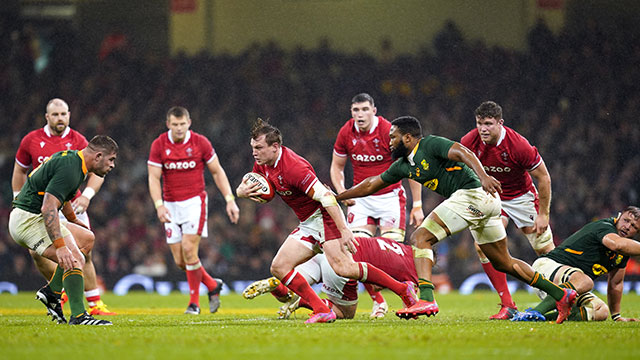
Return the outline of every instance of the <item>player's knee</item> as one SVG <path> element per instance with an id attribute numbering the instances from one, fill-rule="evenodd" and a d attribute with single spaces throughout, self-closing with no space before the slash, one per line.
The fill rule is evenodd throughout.
<path id="1" fill-rule="evenodd" d="M 539 255 L 542 255 L 547 253 L 555 247 L 553 240 L 553 236 L 550 228 L 548 227 L 543 233 L 539 235 L 535 232 L 524 234 L 530 243 L 535 252 Z"/>
<path id="2" fill-rule="evenodd" d="M 569 281 L 574 285 L 578 294 L 581 294 L 592 290 L 594 286 L 594 283 L 592 279 L 587 276 L 583 274 L 578 275 L 580 276 L 572 276 Z"/>

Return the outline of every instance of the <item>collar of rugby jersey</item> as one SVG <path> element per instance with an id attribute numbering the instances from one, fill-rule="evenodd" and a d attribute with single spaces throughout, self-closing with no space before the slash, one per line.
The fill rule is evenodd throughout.
<path id="1" fill-rule="evenodd" d="M 88 173 L 88 169 L 87 168 L 86 163 L 83 152 L 82 150 L 81 150 L 77 152 L 78 156 L 81 158 L 82 164 L 82 170 L 84 175 L 86 175 Z"/>
<path id="2" fill-rule="evenodd" d="M 371 127 L 368 133 L 371 134 L 374 132 L 377 127 L 379 123 L 379 119 L 378 116 L 374 116 L 371 123 Z M 357 132 L 359 133 L 360 131 L 354 118 L 354 127 L 356 131 Z"/>
<path id="3" fill-rule="evenodd" d="M 52 135 L 49 125 L 47 125 L 49 124 L 45 125 L 43 129 L 45 133 L 48 137 L 51 137 L 55 135 Z M 70 132 L 70 130 L 71 130 L 69 126 L 67 126 L 64 131 L 60 136 L 62 138 L 66 137 Z"/>
<path id="4" fill-rule="evenodd" d="M 415 166 L 414 157 L 416 153 L 422 139 L 420 139 L 416 145 L 412 150 L 411 152 L 407 157 L 407 159 L 411 165 L 411 166 Z"/>

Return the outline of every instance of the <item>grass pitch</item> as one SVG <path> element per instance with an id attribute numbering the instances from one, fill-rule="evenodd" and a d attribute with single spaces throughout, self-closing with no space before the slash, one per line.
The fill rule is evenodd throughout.
<path id="1" fill-rule="evenodd" d="M 515 323 L 508 321 L 489 321 L 487 317 L 497 311 L 498 296 L 488 291 L 480 291 L 466 297 L 456 293 L 436 295 L 441 312 L 435 317 L 406 321 L 395 317 L 392 311 L 400 308 L 401 301 L 391 293 L 384 294 L 392 310 L 384 319 L 368 320 L 371 302 L 366 293 L 362 294 L 358 313 L 354 320 L 339 320 L 332 324 L 304 325 L 308 311 L 301 309 L 290 320 L 277 320 L 276 314 L 279 304 L 272 296 L 263 296 L 249 301 L 236 294 L 222 296 L 222 305 L 218 313 L 209 315 L 206 297 L 201 297 L 202 314 L 198 316 L 183 315 L 189 298 L 176 292 L 168 296 L 135 292 L 125 296 L 106 294 L 102 297 L 110 308 L 120 314 L 109 318 L 115 326 L 101 327 L 56 325 L 50 321 L 43 306 L 35 300 L 34 293 L 0 294 L 0 359 L 53 359 L 57 358 L 122 360 L 127 359 L 231 359 L 242 358 L 265 359 L 472 359 L 556 359 L 560 356 L 582 359 L 640 359 L 640 323 L 615 323 L 610 320 L 597 323 L 569 322 L 559 325 L 548 323 Z M 626 294 L 623 298 L 623 316 L 640 318 L 640 295 Z M 538 302 L 534 295 L 519 290 L 514 297 L 521 310 Z"/>

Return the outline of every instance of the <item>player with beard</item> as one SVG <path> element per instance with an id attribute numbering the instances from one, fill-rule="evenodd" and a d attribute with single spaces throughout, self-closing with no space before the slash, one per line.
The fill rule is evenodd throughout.
<path id="1" fill-rule="evenodd" d="M 86 147 L 88 143 L 84 136 L 69 126 L 71 114 L 67 103 L 63 99 L 55 98 L 47 102 L 45 117 L 47 124 L 42 128 L 29 132 L 22 140 L 16 154 L 14 168 L 12 175 L 12 186 L 14 199 L 19 193 L 21 188 L 27 181 L 29 169 L 38 167 L 56 152 L 66 150 L 80 150 Z M 96 272 L 91 253 L 89 253 L 83 269 L 85 290 L 84 294 L 89 306 L 89 315 L 116 315 L 116 313 L 109 310 L 101 298 Z M 77 192 L 71 203 L 78 219 L 90 228 L 90 223 L 87 211 L 91 199 L 99 191 L 105 179 L 90 172 L 83 193 Z M 41 256 L 32 250 L 29 251 L 38 269 L 46 279 L 51 279 L 56 269 L 56 265 L 53 261 Z M 41 301 L 47 297 L 61 297 L 61 304 L 65 303 L 67 299 L 66 293 L 55 295 L 47 284 L 37 292 L 38 297 Z"/>
<path id="2" fill-rule="evenodd" d="M 423 137 L 419 121 L 415 117 L 405 116 L 393 120 L 390 132 L 390 148 L 396 161 L 383 174 L 366 178 L 359 184 L 336 196 L 338 200 L 367 196 L 404 178 L 414 179 L 446 199 L 431 212 L 410 238 L 417 249 L 415 253 L 416 270 L 419 278 L 420 302 L 395 313 L 400 317 L 411 318 L 422 315 L 430 316 L 438 313 L 439 309 L 433 295 L 434 287 L 431 276 L 434 259 L 432 248 L 437 242 L 468 227 L 474 239 L 497 270 L 508 273 L 520 280 L 549 294 L 555 301 L 559 314 L 557 322 L 561 323 L 566 319 L 576 298 L 576 292 L 554 284 L 536 272 L 524 261 L 511 257 L 508 251 L 506 233 L 500 217 L 501 204 L 497 194 L 502 190 L 499 181 L 487 174 L 477 157 L 460 143 L 441 137 L 430 135 Z"/>
<path id="3" fill-rule="evenodd" d="M 356 184 L 367 177 L 380 174 L 390 166 L 393 161 L 389 147 L 389 134 L 390 122 L 382 116 L 378 115 L 374 100 L 369 94 L 362 93 L 353 97 L 350 108 L 352 117 L 342 126 L 335 141 L 330 171 L 332 183 L 338 193 L 346 190 L 344 169 L 349 160 L 353 169 L 353 183 Z M 401 242 L 405 241 L 406 217 L 406 195 L 401 181 L 371 195 L 357 200 L 351 199 L 342 202 L 347 208 L 347 224 L 352 230 L 355 236 L 374 236 L 379 227 L 380 236 Z M 409 185 L 414 203 L 410 213 L 410 225 L 418 226 L 424 219 L 421 198 L 422 185 L 410 179 Z M 374 302 L 370 318 L 383 318 L 388 310 L 388 306 L 382 294 L 370 285 L 365 283 L 365 287 Z"/>

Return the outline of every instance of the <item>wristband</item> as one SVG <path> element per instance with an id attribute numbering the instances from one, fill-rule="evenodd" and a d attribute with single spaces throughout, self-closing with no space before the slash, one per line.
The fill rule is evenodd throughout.
<path id="1" fill-rule="evenodd" d="M 21 191 L 13 191 L 13 198 L 15 199 L 18 195 L 20 192 Z"/>
<path id="2" fill-rule="evenodd" d="M 617 321 L 621 316 L 620 313 L 615 313 L 617 314 L 612 314 L 611 317 L 613 321 Z"/>
<path id="3" fill-rule="evenodd" d="M 154 205 L 157 210 L 159 207 L 164 205 L 163 200 L 161 199 L 159 199 L 154 202 Z"/>
<path id="4" fill-rule="evenodd" d="M 225 195 L 224 199 L 225 197 L 226 202 L 231 202 L 235 200 L 235 196 L 232 193 Z"/>
<path id="5" fill-rule="evenodd" d="M 59 238 L 53 241 L 53 243 L 54 247 L 57 249 L 65 246 L 64 240 L 63 238 Z"/>
<path id="6" fill-rule="evenodd" d="M 76 220 L 77 218 L 75 214 L 75 212 L 71 212 L 70 215 L 72 217 L 67 217 L 66 213 L 65 216 L 66 220 L 67 218 L 67 221 L 72 222 Z"/>
<path id="7" fill-rule="evenodd" d="M 86 187 L 82 193 L 82 196 L 84 196 L 88 198 L 90 200 L 95 196 L 96 192 L 93 188 L 89 187 Z"/>
<path id="8" fill-rule="evenodd" d="M 422 206 L 422 201 L 414 201 L 413 204 L 413 208 L 421 208 Z"/>

